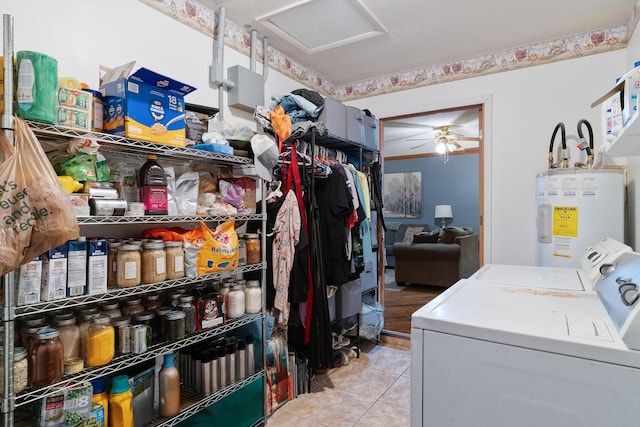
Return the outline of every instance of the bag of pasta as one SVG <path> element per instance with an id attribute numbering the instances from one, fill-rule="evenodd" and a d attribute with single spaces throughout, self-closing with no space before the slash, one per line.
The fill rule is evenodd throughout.
<path id="1" fill-rule="evenodd" d="M 238 252 L 239 247 L 237 233 L 236 233 L 233 219 L 229 219 L 212 230 L 202 221 L 201 226 L 204 237 L 204 241 L 198 253 L 198 274 L 200 275 L 237 268 L 239 255 Z"/>
<path id="2" fill-rule="evenodd" d="M 0 209 L 3 220 L 0 226 L 0 274 L 4 274 L 33 259 L 48 250 L 78 237 L 79 228 L 68 193 L 61 186 L 53 169 L 37 138 L 22 119 L 14 118 L 15 134 L 15 149 L 3 133 L 0 138 L 3 152 L 7 155 L 4 162 L 0 166 Z"/>

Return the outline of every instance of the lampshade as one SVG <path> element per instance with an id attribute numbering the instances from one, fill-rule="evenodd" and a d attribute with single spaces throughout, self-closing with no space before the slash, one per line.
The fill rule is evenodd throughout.
<path id="1" fill-rule="evenodd" d="M 452 213 L 452 209 L 451 205 L 436 205 L 435 209 L 435 213 L 434 217 L 437 218 L 451 218 L 453 217 Z"/>

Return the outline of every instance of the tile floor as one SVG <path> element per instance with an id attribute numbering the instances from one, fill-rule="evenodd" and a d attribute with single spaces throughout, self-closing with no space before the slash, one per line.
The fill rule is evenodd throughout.
<path id="1" fill-rule="evenodd" d="M 389 339 L 383 344 L 376 344 L 369 341 L 362 341 L 360 358 L 352 359 L 348 365 L 331 370 L 327 374 L 317 375 L 312 379 L 312 392 L 300 396 L 281 407 L 268 419 L 267 427 L 396 427 L 404 427 L 410 425 L 410 350 L 407 340 Z"/>

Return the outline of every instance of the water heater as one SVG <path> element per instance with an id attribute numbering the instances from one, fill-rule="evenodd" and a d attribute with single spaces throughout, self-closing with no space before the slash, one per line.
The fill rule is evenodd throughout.
<path id="1" fill-rule="evenodd" d="M 580 257 L 586 248 L 607 237 L 624 243 L 625 231 L 625 175 L 623 169 L 581 169 L 567 168 L 563 169 L 552 169 L 537 175 L 537 265 L 557 267 L 580 267 Z"/>

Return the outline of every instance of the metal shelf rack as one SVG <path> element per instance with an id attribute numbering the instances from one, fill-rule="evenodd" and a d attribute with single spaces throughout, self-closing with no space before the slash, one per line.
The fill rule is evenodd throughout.
<path id="1" fill-rule="evenodd" d="M 86 295 L 24 306 L 16 306 L 15 283 L 14 273 L 10 273 L 0 278 L 4 297 L 2 307 L 3 343 L 4 356 L 2 363 L 4 378 L 1 385 L 0 411 L 2 419 L 0 425 L 7 427 L 14 427 L 14 409 L 24 407 L 54 393 L 70 381 L 85 381 L 121 371 L 154 359 L 157 355 L 177 351 L 185 347 L 226 333 L 255 322 L 262 322 L 262 336 L 258 338 L 262 344 L 262 368 L 249 377 L 223 388 L 208 396 L 201 396 L 185 391 L 180 414 L 168 419 L 156 419 L 149 425 L 158 426 L 173 426 L 211 405 L 257 381 L 262 381 L 266 389 L 265 350 L 265 311 L 230 320 L 224 325 L 190 335 L 179 341 L 154 344 L 144 354 L 119 356 L 106 366 L 88 368 L 77 374 L 65 376 L 58 383 L 38 389 L 28 389 L 18 395 L 13 394 L 13 356 L 16 320 L 65 308 L 71 308 L 113 300 L 192 285 L 248 272 L 261 271 L 263 290 L 263 308 L 266 302 L 265 290 L 266 274 L 265 240 L 262 238 L 262 260 L 259 264 L 247 265 L 231 270 L 121 289 L 109 289 L 107 293 L 96 295 Z M 254 177 L 252 159 L 245 157 L 212 152 L 186 147 L 177 147 L 102 133 L 90 132 L 35 122 L 27 122 L 30 128 L 48 148 L 60 149 L 72 138 L 92 138 L 100 144 L 100 151 L 113 157 L 144 158 L 149 154 L 154 154 L 168 162 L 186 166 L 205 165 L 232 167 L 235 172 Z M 13 139 L 13 71 L 14 43 L 13 16 L 4 14 L 3 21 L 4 112 L 2 116 L 2 129 L 9 139 Z M 230 216 L 179 216 L 97 217 L 78 217 L 80 227 L 104 226 L 115 227 L 120 230 L 128 224 L 157 224 L 207 222 L 223 222 Z M 266 214 L 234 215 L 235 221 L 261 221 L 262 236 L 266 235 Z M 266 397 L 263 395 L 263 414 L 259 424 L 266 423 Z M 265 203 L 265 191 L 263 187 L 259 198 Z"/>

